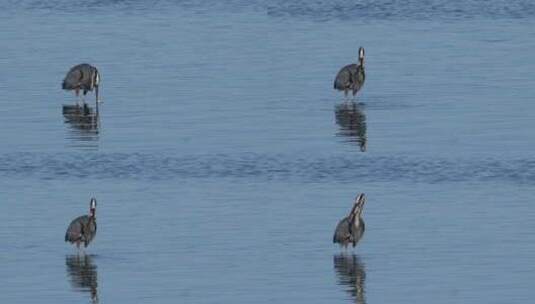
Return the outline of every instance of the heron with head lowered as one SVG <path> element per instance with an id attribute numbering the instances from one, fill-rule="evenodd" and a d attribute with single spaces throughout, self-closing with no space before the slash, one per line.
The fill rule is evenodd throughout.
<path id="1" fill-rule="evenodd" d="M 100 74 L 95 66 L 85 63 L 74 66 L 67 73 L 62 83 L 62 89 L 64 90 L 75 91 L 75 95 L 79 98 L 81 90 L 83 94 L 82 101 L 85 104 L 84 96 L 89 92 L 95 90 L 96 102 L 100 102 L 99 95 L 99 87 L 101 80 Z M 78 104 L 78 98 L 77 101 Z"/>

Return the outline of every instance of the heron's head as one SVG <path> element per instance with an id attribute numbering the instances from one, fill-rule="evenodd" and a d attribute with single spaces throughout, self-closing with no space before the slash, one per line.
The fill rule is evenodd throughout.
<path id="1" fill-rule="evenodd" d="M 361 62 L 361 64 L 364 60 L 364 58 L 365 52 L 363 47 L 360 47 L 359 50 L 359 62 Z"/>
<path id="2" fill-rule="evenodd" d="M 90 214 L 91 216 L 95 216 L 96 208 L 96 203 L 97 203 L 95 198 L 91 198 L 90 203 Z"/>
<path id="3" fill-rule="evenodd" d="M 366 198 L 364 193 L 361 193 L 356 197 L 355 202 L 355 212 L 359 217 L 361 213 L 362 213 L 364 205 L 366 201 Z"/>

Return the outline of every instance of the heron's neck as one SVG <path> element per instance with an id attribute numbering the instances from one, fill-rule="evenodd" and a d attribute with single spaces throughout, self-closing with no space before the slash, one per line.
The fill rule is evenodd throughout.
<path id="1" fill-rule="evenodd" d="M 358 227 L 360 224 L 360 220 L 361 220 L 360 216 L 357 215 L 354 220 L 353 226 L 354 225 L 356 227 Z"/>

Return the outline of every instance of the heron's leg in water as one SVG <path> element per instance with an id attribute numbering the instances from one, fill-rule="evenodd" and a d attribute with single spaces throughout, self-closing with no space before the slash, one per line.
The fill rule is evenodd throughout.
<path id="1" fill-rule="evenodd" d="M 348 97 L 348 90 L 346 89 L 344 89 L 344 100 L 347 101 Z"/>
<path id="2" fill-rule="evenodd" d="M 351 102 L 352 100 L 353 104 L 356 100 L 356 95 L 357 93 L 354 89 L 353 93 Z"/>

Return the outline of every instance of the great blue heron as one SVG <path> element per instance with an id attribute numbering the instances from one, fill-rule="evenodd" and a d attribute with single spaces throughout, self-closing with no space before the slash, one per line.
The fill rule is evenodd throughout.
<path id="1" fill-rule="evenodd" d="M 97 104 L 99 101 L 99 95 L 100 75 L 96 67 L 86 63 L 85 63 L 74 66 L 70 69 L 64 79 L 62 85 L 62 89 L 67 90 L 74 90 L 77 97 L 79 96 L 79 92 L 82 91 L 84 96 L 88 93 L 87 92 L 95 90 L 96 100 Z M 83 100 L 84 105 L 86 100 Z"/>
<path id="2" fill-rule="evenodd" d="M 334 83 L 334 89 L 339 90 L 344 92 L 346 98 L 350 89 L 354 97 L 364 84 L 365 80 L 364 57 L 364 48 L 360 46 L 359 51 L 359 55 L 358 64 L 350 64 L 345 66 L 340 70 L 336 76 Z"/>
<path id="3" fill-rule="evenodd" d="M 69 242 L 72 244 L 76 244 L 77 248 L 79 248 L 82 242 L 86 248 L 96 235 L 97 228 L 96 219 L 96 199 L 91 197 L 90 204 L 90 210 L 89 215 L 80 216 L 73 220 L 68 227 L 65 236 L 65 242 Z"/>
<path id="4" fill-rule="evenodd" d="M 337 224 L 333 238 L 333 243 L 338 243 L 345 248 L 351 243 L 354 248 L 364 234 L 365 229 L 365 225 L 364 221 L 361 216 L 366 199 L 364 193 L 360 193 L 357 197 L 350 213 Z"/>

